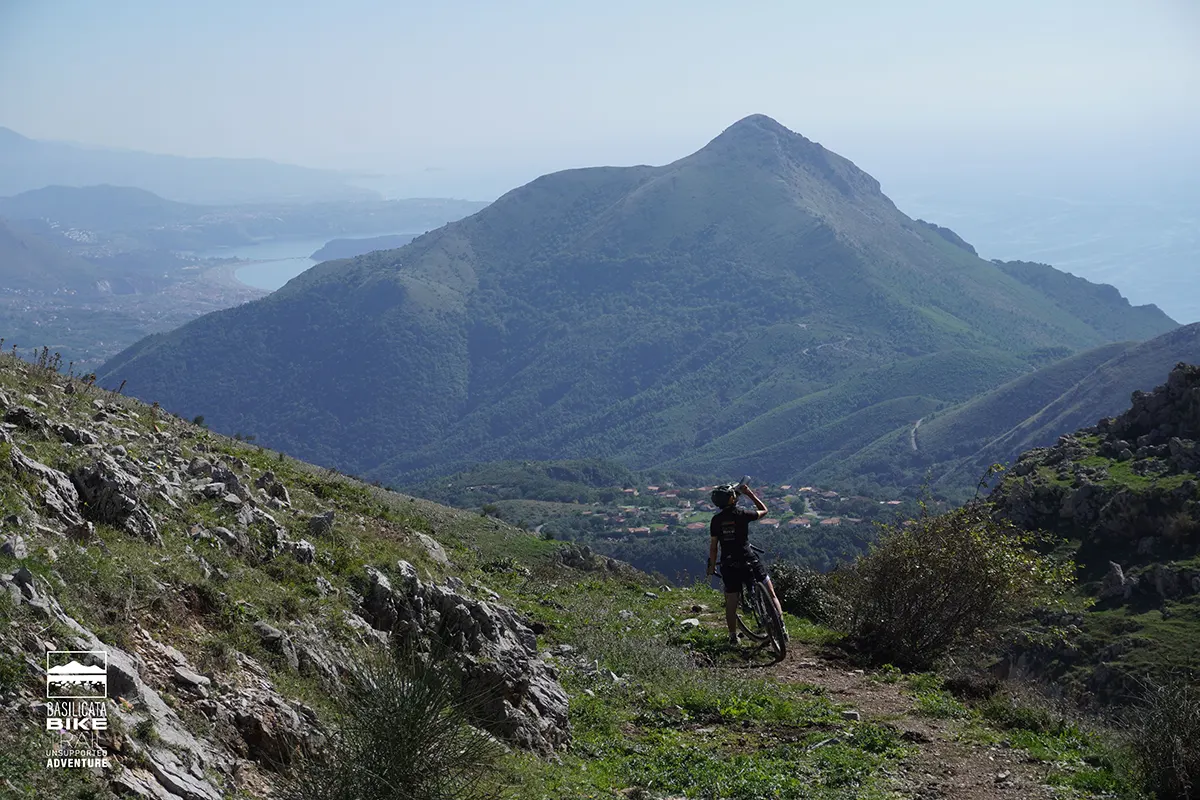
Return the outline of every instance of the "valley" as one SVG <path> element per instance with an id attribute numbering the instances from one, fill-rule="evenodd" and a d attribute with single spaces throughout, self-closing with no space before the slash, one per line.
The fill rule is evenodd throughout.
<path id="1" fill-rule="evenodd" d="M 83 372 L 93 371 L 130 344 L 151 335 L 168 332 L 199 316 L 260 298 L 318 262 L 310 257 L 339 233 L 365 238 L 382 229 L 424 230 L 484 204 L 434 200 L 211 207 L 172 202 L 142 190 L 108 186 L 89 187 L 49 187 L 0 200 L 0 255 L 0 273 L 7 282 L 0 300 L 0 320 L 6 340 L 23 354 L 46 346 Z"/>

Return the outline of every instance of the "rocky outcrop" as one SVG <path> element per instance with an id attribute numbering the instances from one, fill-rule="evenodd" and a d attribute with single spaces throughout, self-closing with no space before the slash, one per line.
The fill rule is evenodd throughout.
<path id="1" fill-rule="evenodd" d="M 1026 452 L 991 496 L 998 513 L 1025 529 L 1049 531 L 1079 544 L 1075 553 L 1082 589 L 1094 595 L 1098 612 L 1126 606 L 1130 616 L 1121 623 L 1080 612 L 1067 619 L 1047 618 L 1024 632 L 1001 665 L 1001 672 L 1010 677 L 1036 677 L 1097 705 L 1123 702 L 1136 695 L 1146 664 L 1169 657 L 1172 635 L 1190 636 L 1189 628 L 1151 627 L 1138 618 L 1149 611 L 1165 620 L 1177 613 L 1175 603 L 1190 604 L 1200 592 L 1200 452 L 1200 367 L 1180 363 L 1154 392 L 1134 392 L 1129 410 L 1116 417 L 1100 420 L 1096 426 L 1062 436 L 1054 446 Z M 1136 658 L 1126 658 L 1136 651 L 1144 651 Z"/>
<path id="2" fill-rule="evenodd" d="M 536 636 L 529 624 L 510 608 L 469 597 L 466 585 L 453 577 L 447 585 L 421 581 L 414 566 L 401 560 L 396 566 L 396 583 L 380 570 L 368 566 L 365 576 L 361 614 L 371 625 L 421 649 L 438 648 L 459 671 L 464 695 L 474 699 L 477 724 L 503 741 L 545 754 L 566 748 L 570 740 L 567 712 L 568 698 L 557 679 L 556 669 L 538 657 Z"/>
<path id="3" fill-rule="evenodd" d="M 445 574 L 455 567 L 448 539 L 439 540 L 439 522 L 417 532 L 332 489 L 328 483 L 273 460 L 283 477 L 265 469 L 262 451 L 211 434 L 155 409 L 76 383 L 69 394 L 53 376 L 38 371 L 34 391 L 14 406 L 0 390 L 0 470 L 8 481 L 10 510 L 0 521 L 0 555 L 12 565 L 0 578 L 0 599 L 8 609 L 1 655 L 24 668 L 22 679 L 0 688 L 0 727 L 44 725 L 46 650 L 105 650 L 109 654 L 108 693 L 112 732 L 98 744 L 111 755 L 114 766 L 91 773 L 98 783 L 122 796 L 175 800 L 271 796 L 281 768 L 323 747 L 324 734 L 317 712 L 296 698 L 314 690 L 337 698 L 370 681 L 362 665 L 400 640 L 457 676 L 479 726 L 514 746 L 550 755 L 568 745 L 567 700 L 554 667 L 539 657 L 533 625 L 500 603 L 499 595 L 477 584 L 420 578 L 407 561 L 385 571 L 364 571 L 363 564 L 380 552 L 405 553 Z M 17 359 L 0 356 L 0 385 L 29 378 L 29 368 Z M 119 529 L 133 538 L 117 543 L 102 526 Z"/>
<path id="4" fill-rule="evenodd" d="M 1024 528 L 1048 530 L 1083 542 L 1078 555 L 1087 576 L 1099 580 L 1112 560 L 1127 567 L 1190 557 L 1200 552 L 1200 421 L 1200 367 L 1180 364 L 1172 371 L 1166 383 L 1151 392 L 1134 392 L 1129 410 L 1115 418 L 1101 420 L 1097 426 L 1061 437 L 1055 446 L 1026 452 L 991 497 L 1001 514 Z"/>
<path id="5" fill-rule="evenodd" d="M 102 454 L 98 460 L 73 472 L 71 478 L 82 501 L 85 515 L 90 521 L 109 524 L 122 529 L 134 536 L 156 543 L 161 542 L 156 523 L 146 507 L 142 505 L 139 495 L 141 480 L 133 475 L 108 454 Z"/>
<path id="6" fill-rule="evenodd" d="M 596 571 L 619 572 L 623 566 L 621 562 L 593 551 L 590 546 L 570 543 L 563 546 L 558 552 L 557 557 L 560 563 L 566 566 L 585 571 Z"/>
<path id="7" fill-rule="evenodd" d="M 10 459 L 13 470 L 19 474 L 29 475 L 39 480 L 44 486 L 41 496 L 42 502 L 60 522 L 67 526 L 76 526 L 83 523 L 83 517 L 79 514 L 80 497 L 72 481 L 63 473 L 30 458 L 15 444 L 11 446 Z"/>

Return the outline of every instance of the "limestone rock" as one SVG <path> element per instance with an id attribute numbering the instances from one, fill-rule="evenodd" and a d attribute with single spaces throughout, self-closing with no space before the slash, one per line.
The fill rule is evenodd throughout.
<path id="1" fill-rule="evenodd" d="M 332 509 L 321 514 L 312 516 L 309 520 L 309 533 L 315 538 L 319 539 L 327 537 L 332 534 L 335 517 L 335 513 Z"/>
<path id="2" fill-rule="evenodd" d="M 41 480 L 45 486 L 41 496 L 43 503 L 52 511 L 56 518 L 68 527 L 79 525 L 84 521 L 79 512 L 81 497 L 72 480 L 62 473 L 28 457 L 15 443 L 11 448 L 10 462 L 14 471 L 31 475 Z"/>
<path id="3" fill-rule="evenodd" d="M 430 536 L 426 534 L 418 532 L 416 536 L 431 558 L 437 563 L 443 565 L 449 565 L 450 561 L 442 545 Z"/>
<path id="4" fill-rule="evenodd" d="M 0 539 L 0 553 L 9 557 L 17 559 L 23 559 L 28 557 L 28 547 L 24 538 L 17 534 L 13 534 Z"/>
<path id="5" fill-rule="evenodd" d="M 520 747 L 548 754 L 567 746 L 570 736 L 567 715 L 567 697 L 551 667 L 537 656 L 536 636 L 527 621 L 510 608 L 464 594 L 465 584 L 451 579 L 446 585 L 422 582 L 412 564 L 402 561 L 397 564 L 395 584 L 379 569 L 367 567 L 362 609 L 373 628 L 413 642 L 415 635 L 441 641 L 449 648 L 448 658 L 459 672 L 466 695 L 485 699 L 477 711 L 477 724 L 500 739 Z"/>
<path id="6" fill-rule="evenodd" d="M 146 507 L 140 502 L 139 495 L 140 480 L 127 472 L 110 456 L 106 454 L 93 463 L 76 469 L 70 478 L 78 491 L 87 518 L 93 522 L 109 524 L 123 529 L 133 535 L 155 543 L 162 543 L 156 523 Z"/>

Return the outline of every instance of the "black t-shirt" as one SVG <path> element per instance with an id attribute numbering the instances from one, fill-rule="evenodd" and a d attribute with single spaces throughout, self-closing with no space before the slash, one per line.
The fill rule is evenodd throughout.
<path id="1" fill-rule="evenodd" d="M 754 554 L 748 542 L 749 529 L 747 524 L 758 519 L 758 513 L 734 506 L 723 509 L 714 515 L 710 524 L 710 535 L 718 538 L 720 545 L 720 556 L 722 563 L 754 560 Z"/>

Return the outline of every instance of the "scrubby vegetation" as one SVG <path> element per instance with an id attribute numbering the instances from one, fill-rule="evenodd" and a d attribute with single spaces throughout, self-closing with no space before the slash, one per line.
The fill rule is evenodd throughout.
<path id="1" fill-rule="evenodd" d="M 376 659 L 367 669 L 364 683 L 341 700 L 339 713 L 323 751 L 303 761 L 286 777 L 280 797 L 284 800 L 471 800 L 493 796 L 494 776 L 504 747 L 471 724 L 470 700 L 463 700 L 455 676 L 435 659 L 403 649 Z"/>
<path id="2" fill-rule="evenodd" d="M 890 663 L 909 668 L 929 668 L 952 649 L 983 633 L 995 636 L 1006 626 L 1063 595 L 1073 581 L 1074 565 L 1069 561 L 1045 555 L 1035 548 L 1040 543 L 1032 534 L 995 517 L 995 509 L 987 502 L 976 502 L 941 515 L 928 515 L 885 530 L 869 553 L 837 573 L 834 582 L 843 605 L 846 631 L 857 650 L 875 663 Z"/>
<path id="3" fill-rule="evenodd" d="M 1197 682 L 1197 674 L 1174 676 L 1166 680 L 1147 680 L 1142 684 L 1140 697 L 1125 716 L 1125 737 L 1133 757 L 1134 767 L 1144 786 L 1161 800 L 1192 800 L 1200 796 L 1200 686 Z"/>

